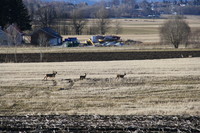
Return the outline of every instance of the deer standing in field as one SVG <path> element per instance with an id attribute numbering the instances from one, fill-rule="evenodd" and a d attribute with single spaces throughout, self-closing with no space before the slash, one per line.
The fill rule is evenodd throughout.
<path id="1" fill-rule="evenodd" d="M 81 75 L 80 77 L 80 81 L 81 80 L 85 79 L 87 74 L 85 72 L 85 75 Z"/>
<path id="2" fill-rule="evenodd" d="M 116 76 L 117 79 L 121 78 L 125 78 L 123 77 L 127 74 L 125 73 L 123 74 L 117 74 L 117 78 Z"/>
<path id="3" fill-rule="evenodd" d="M 56 71 L 52 71 L 54 72 L 51 74 L 46 74 L 46 75 L 43 80 L 47 79 L 46 80 L 48 79 L 46 78 L 55 78 L 55 77 L 57 73 Z"/>

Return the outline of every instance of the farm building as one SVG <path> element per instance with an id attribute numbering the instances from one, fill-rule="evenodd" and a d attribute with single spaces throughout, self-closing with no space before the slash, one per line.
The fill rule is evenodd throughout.
<path id="1" fill-rule="evenodd" d="M 7 33 L 0 29 L 0 45 L 10 45 L 12 43 L 11 38 Z"/>
<path id="2" fill-rule="evenodd" d="M 18 45 L 22 44 L 23 38 L 23 34 L 18 27 L 14 24 L 13 24 L 9 26 L 8 27 L 5 31 L 11 38 L 13 43 L 11 44 L 15 45 Z"/>
<path id="3" fill-rule="evenodd" d="M 62 42 L 62 36 L 60 36 L 57 32 L 52 29 L 48 27 L 44 27 L 46 28 L 42 28 L 34 32 L 33 33 L 31 36 L 31 44 L 36 45 L 49 46 L 53 46 L 60 45 Z"/>
<path id="4" fill-rule="evenodd" d="M 23 38 L 23 33 L 18 29 L 16 25 L 13 24 L 7 27 L 5 31 L 2 30 L 0 26 L 0 45 L 18 45 L 22 44 Z"/>

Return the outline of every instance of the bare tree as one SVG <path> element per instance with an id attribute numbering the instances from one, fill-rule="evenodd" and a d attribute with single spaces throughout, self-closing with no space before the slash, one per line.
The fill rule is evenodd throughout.
<path id="1" fill-rule="evenodd" d="M 114 30 L 115 34 L 119 34 L 122 33 L 122 29 L 121 24 L 119 20 L 115 20 L 114 25 L 115 32 Z"/>
<path id="2" fill-rule="evenodd" d="M 38 42 L 40 47 L 40 62 L 44 61 L 43 60 L 43 51 L 42 47 L 47 47 L 48 43 L 48 40 L 45 34 L 41 33 L 42 34 L 39 34 Z"/>
<path id="3" fill-rule="evenodd" d="M 50 6 L 46 6 L 44 7 L 39 9 L 38 12 L 38 20 L 41 25 L 41 27 L 50 27 L 53 23 L 56 18 L 56 14 L 54 8 L 55 7 Z"/>
<path id="4" fill-rule="evenodd" d="M 17 25 L 15 24 L 13 24 L 9 26 L 6 30 L 6 31 L 9 36 L 10 40 L 13 40 L 11 41 L 14 46 L 14 58 L 16 63 L 17 61 L 17 46 L 21 44 L 22 42 L 22 35 L 17 28 Z"/>
<path id="5" fill-rule="evenodd" d="M 80 35 L 81 35 L 83 30 L 86 25 L 87 21 L 84 17 L 81 11 L 82 10 L 74 10 L 72 13 L 72 17 L 71 21 L 73 28 L 75 32 L 75 34 Z"/>
<path id="6" fill-rule="evenodd" d="M 62 33 L 63 35 L 67 35 L 69 31 L 69 27 L 67 21 L 65 21 L 63 22 Z"/>
<path id="7" fill-rule="evenodd" d="M 97 24 L 96 26 L 96 22 L 97 21 L 93 20 L 89 22 L 87 29 L 87 34 L 90 35 L 94 35 L 99 34 Z"/>
<path id="8" fill-rule="evenodd" d="M 175 48 L 178 48 L 180 43 L 185 44 L 189 43 L 188 42 L 188 40 L 190 32 L 190 28 L 188 24 L 186 22 L 182 17 L 177 16 L 174 18 L 169 20 L 163 24 L 163 25 L 160 29 L 160 36 L 162 43 L 166 44 L 169 43 L 173 45 L 174 45 Z"/>
<path id="9" fill-rule="evenodd" d="M 97 21 L 96 19 L 96 21 L 99 32 L 99 33 L 104 35 L 104 33 L 105 35 L 107 31 L 108 32 L 110 22 L 108 10 L 105 8 L 101 8 L 97 11 L 96 16 Z"/>

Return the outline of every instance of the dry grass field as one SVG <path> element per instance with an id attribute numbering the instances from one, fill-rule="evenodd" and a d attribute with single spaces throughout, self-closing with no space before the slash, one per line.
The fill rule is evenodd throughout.
<path id="1" fill-rule="evenodd" d="M 48 63 L 6 63 L 0 64 L 0 115 L 15 115 L 64 114 L 89 114 L 112 115 L 180 115 L 184 114 L 195 115 L 200 115 L 200 58 L 181 58 L 179 59 L 149 60 L 96 62 L 80 62 Z M 42 80 L 47 73 L 51 73 L 53 70 L 58 72 L 54 80 L 50 79 L 46 81 Z M 124 79 L 116 79 L 116 73 L 127 73 Z M 79 76 L 84 73 L 88 74 L 85 80 L 79 80 Z M 69 83 L 68 79 L 73 80 L 73 83 Z"/>
<path id="2" fill-rule="evenodd" d="M 140 41 L 148 44 L 149 43 L 157 43 L 160 41 L 159 34 L 159 29 L 162 25 L 170 16 L 162 16 L 162 18 L 160 19 L 117 19 L 117 21 L 119 21 L 121 29 L 121 33 L 118 35 L 124 40 L 130 39 Z M 200 16 L 185 16 L 186 18 L 185 20 L 187 21 L 192 30 L 195 30 L 200 28 L 200 20 L 199 22 Z M 111 25 L 109 28 L 109 32 L 106 34 L 115 34 L 114 29 L 115 31 L 115 24 L 116 20 L 114 19 L 112 20 L 111 21 Z M 75 35 L 81 42 L 83 42 L 89 38 L 90 38 L 91 35 L 78 35 L 80 36 Z M 66 35 L 68 36 L 62 36 L 65 38 L 70 37 L 74 37 L 74 35 L 70 35 L 71 36 Z"/>

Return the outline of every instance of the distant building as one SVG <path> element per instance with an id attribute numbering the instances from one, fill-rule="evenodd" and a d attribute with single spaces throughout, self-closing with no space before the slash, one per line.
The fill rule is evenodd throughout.
<path id="1" fill-rule="evenodd" d="M 5 30 L 4 32 L 1 28 L 0 26 L 0 45 L 21 45 L 23 41 L 23 33 L 19 30 L 15 24 L 11 24 L 13 25 L 9 25 Z"/>
<path id="2" fill-rule="evenodd" d="M 0 29 L 0 45 L 9 45 L 13 42 L 11 42 L 11 37 L 5 32 L 1 29 L 1 26 Z"/>
<path id="3" fill-rule="evenodd" d="M 7 27 L 5 31 L 11 38 L 13 43 L 10 45 L 21 45 L 23 40 L 23 34 L 19 28 L 18 29 L 17 25 L 13 24 L 11 25 L 9 25 L 8 28 Z"/>
<path id="4" fill-rule="evenodd" d="M 42 28 L 32 33 L 31 38 L 31 44 L 35 45 L 39 45 L 54 46 L 62 44 L 62 36 L 58 33 L 52 29 L 48 27 L 44 27 L 46 28 Z"/>

